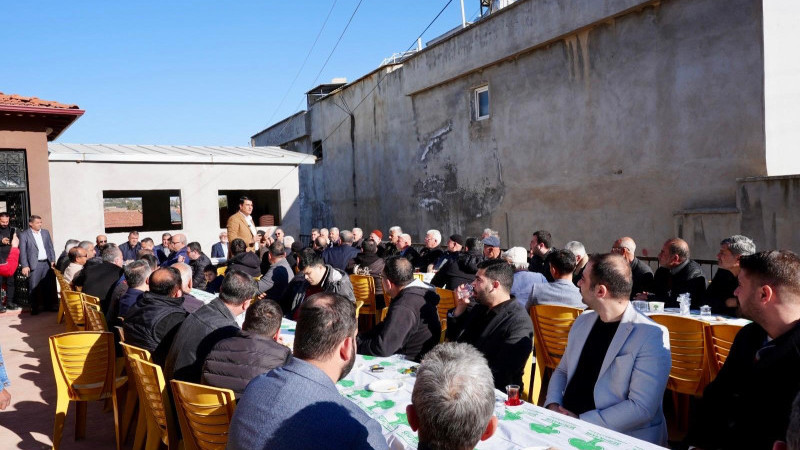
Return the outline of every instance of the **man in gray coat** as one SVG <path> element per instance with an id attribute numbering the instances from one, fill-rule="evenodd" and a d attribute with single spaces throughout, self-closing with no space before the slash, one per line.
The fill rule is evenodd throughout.
<path id="1" fill-rule="evenodd" d="M 37 215 L 31 215 L 29 219 L 29 228 L 20 233 L 20 263 L 22 275 L 28 277 L 29 287 L 29 295 L 32 315 L 37 315 L 42 308 L 50 311 L 57 311 L 57 304 L 55 280 L 55 275 L 52 269 L 56 261 L 56 257 L 51 236 L 48 230 L 42 228 L 42 218 Z"/>
<path id="2" fill-rule="evenodd" d="M 587 264 L 579 284 L 584 302 L 592 311 L 579 315 L 570 330 L 566 350 L 549 383 L 545 404 L 549 409 L 662 446 L 667 446 L 667 428 L 662 407 L 662 401 L 671 366 L 668 331 L 637 311 L 629 301 L 632 282 L 630 265 L 622 256 L 614 254 L 594 255 Z"/>
<path id="3" fill-rule="evenodd" d="M 258 295 L 265 294 L 266 298 L 277 300 L 281 299 L 290 281 L 294 276 L 294 272 L 286 259 L 285 248 L 284 244 L 279 241 L 275 241 L 268 247 L 267 256 L 271 266 L 258 282 Z"/>
<path id="4" fill-rule="evenodd" d="M 244 272 L 233 270 L 227 273 L 221 286 L 219 296 L 187 317 L 181 325 L 173 341 L 165 362 L 165 375 L 168 380 L 174 379 L 197 383 L 201 381 L 202 369 L 206 357 L 214 346 L 221 340 L 238 334 L 240 330 L 235 318 L 246 311 L 256 291 L 256 285 L 252 278 Z"/>

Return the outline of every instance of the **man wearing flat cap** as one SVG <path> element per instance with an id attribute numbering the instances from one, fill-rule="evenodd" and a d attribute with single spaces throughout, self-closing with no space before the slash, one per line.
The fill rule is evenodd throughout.
<path id="1" fill-rule="evenodd" d="M 483 252 L 485 259 L 489 260 L 492 259 L 499 259 L 501 254 L 500 243 L 500 239 L 496 236 L 488 236 L 482 240 L 483 246 Z"/>

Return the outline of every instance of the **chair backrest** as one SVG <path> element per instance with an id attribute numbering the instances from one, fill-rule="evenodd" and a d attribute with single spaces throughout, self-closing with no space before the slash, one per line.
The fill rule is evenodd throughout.
<path id="1" fill-rule="evenodd" d="M 224 276 L 227 270 L 227 266 L 222 266 L 217 268 L 217 275 L 220 276 Z"/>
<path id="2" fill-rule="evenodd" d="M 67 329 L 69 331 L 74 331 L 83 330 L 85 321 L 83 309 L 82 294 L 76 291 L 66 290 L 61 292 L 63 301 L 65 308 L 65 313 Z"/>
<path id="3" fill-rule="evenodd" d="M 365 303 L 361 300 L 357 300 L 355 303 L 356 307 L 356 311 L 355 315 L 357 319 L 358 318 L 360 314 L 360 311 L 364 304 Z"/>
<path id="4" fill-rule="evenodd" d="M 82 331 L 66 333 L 50 336 L 49 341 L 51 357 L 57 385 L 68 392 L 70 400 L 76 400 L 87 401 L 108 398 L 115 387 L 115 366 L 114 343 L 113 334 L 105 332 L 91 332 Z"/>
<path id="5" fill-rule="evenodd" d="M 85 327 L 87 331 L 100 331 L 102 332 L 109 331 L 107 325 L 105 318 L 100 309 L 100 306 L 86 301 L 83 302 L 84 309 Z"/>
<path id="6" fill-rule="evenodd" d="M 152 362 L 152 358 L 150 353 L 148 350 L 122 342 L 120 344 L 126 357 L 133 356 L 137 357 L 148 362 Z"/>
<path id="7" fill-rule="evenodd" d="M 534 330 L 534 350 L 536 358 L 536 364 L 542 364 L 542 367 L 553 368 L 557 367 L 566 349 L 569 332 L 575 320 L 583 311 L 579 308 L 555 305 L 536 305 L 531 307 L 530 314 Z"/>
<path id="8" fill-rule="evenodd" d="M 736 335 L 742 327 L 738 325 L 720 324 L 718 325 L 707 325 L 705 328 L 705 335 L 707 347 L 707 352 L 709 364 L 709 382 L 713 380 L 719 372 L 727 358 L 734 339 Z"/>
<path id="9" fill-rule="evenodd" d="M 100 298 L 98 297 L 89 295 L 85 293 L 81 293 L 82 300 L 95 305 L 100 306 Z"/>
<path id="10" fill-rule="evenodd" d="M 414 278 L 420 281 L 424 281 L 424 273 L 414 272 Z"/>
<path id="11" fill-rule="evenodd" d="M 667 328 L 669 333 L 672 362 L 667 388 L 677 393 L 693 395 L 700 395 L 708 380 L 708 368 L 704 326 L 708 326 L 704 322 L 686 317 L 663 314 L 651 315 L 651 319 Z"/>
<path id="12" fill-rule="evenodd" d="M 171 385 L 176 410 L 186 450 L 224 449 L 227 443 L 229 428 L 236 404 L 233 391 L 197 384 L 172 380 Z"/>
<path id="13" fill-rule="evenodd" d="M 436 288 L 436 291 L 440 298 L 438 306 L 438 312 L 440 320 L 446 320 L 448 311 L 456 307 L 456 300 L 455 291 L 447 289 L 440 288 Z"/>
<path id="14" fill-rule="evenodd" d="M 129 355 L 128 360 L 138 390 L 140 404 L 145 410 L 148 420 L 157 427 L 161 435 L 161 441 L 169 448 L 177 448 L 177 431 L 173 422 L 172 409 L 161 367 L 150 362 L 141 359 L 135 355 Z"/>
<path id="15" fill-rule="evenodd" d="M 359 314 L 376 314 L 375 297 L 375 289 L 374 278 L 369 275 L 358 275 L 354 274 L 349 276 L 353 288 L 355 300 L 364 302 Z"/>

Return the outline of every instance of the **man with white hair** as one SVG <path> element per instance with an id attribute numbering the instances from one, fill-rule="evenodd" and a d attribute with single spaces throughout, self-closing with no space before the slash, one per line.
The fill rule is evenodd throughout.
<path id="1" fill-rule="evenodd" d="M 631 298 L 633 299 L 637 294 L 650 291 L 652 287 L 654 276 L 653 272 L 649 265 L 635 257 L 636 244 L 632 238 L 626 236 L 620 238 L 614 242 L 610 252 L 622 255 L 630 265 L 632 273 L 633 283 Z"/>
<path id="2" fill-rule="evenodd" d="M 588 262 L 589 258 L 584 245 L 578 241 L 570 241 L 565 245 L 565 249 L 571 251 L 575 255 L 576 265 L 572 277 L 572 282 L 577 286 L 578 281 L 581 279 L 583 270 Z"/>
<path id="3" fill-rule="evenodd" d="M 408 259 L 413 263 L 419 259 L 419 253 L 415 250 L 411 244 L 411 235 L 404 233 L 397 237 L 396 243 L 397 255 L 402 256 Z"/>
<path id="4" fill-rule="evenodd" d="M 211 258 L 220 258 L 223 260 L 227 260 L 228 254 L 228 237 L 227 230 L 223 230 L 219 235 L 219 242 L 213 244 L 211 254 Z"/>
<path id="5" fill-rule="evenodd" d="M 193 287 L 193 274 L 191 266 L 185 263 L 176 263 L 171 266 L 177 269 L 181 275 L 181 291 L 184 298 L 183 307 L 191 314 L 204 305 L 205 303 L 195 297 L 190 293 Z"/>
<path id="6" fill-rule="evenodd" d="M 399 252 L 397 245 L 397 241 L 403 232 L 400 226 L 392 226 L 389 230 L 389 242 L 382 246 L 382 248 L 379 247 L 379 254 L 383 257 L 393 256 Z"/>
<path id="7" fill-rule="evenodd" d="M 474 449 L 478 442 L 490 438 L 497 429 L 498 419 L 494 415 L 494 387 L 492 383 L 492 374 L 484 357 L 472 346 L 462 343 L 443 343 L 429 352 L 418 369 L 412 393 L 412 404 L 406 407 L 408 422 L 413 431 L 418 432 L 419 448 L 443 450 Z"/>
<path id="8" fill-rule="evenodd" d="M 364 233 L 362 229 L 357 227 L 352 228 L 353 242 L 352 246 L 361 249 L 364 239 Z"/>
<path id="9" fill-rule="evenodd" d="M 94 266 L 85 266 L 73 280 L 74 287 L 81 287 L 83 293 L 99 298 L 101 307 L 104 314 L 108 312 L 113 291 L 116 286 L 123 276 L 123 255 L 117 246 L 109 246 L 102 253 L 102 263 Z"/>
<path id="10" fill-rule="evenodd" d="M 511 291 L 512 298 L 525 307 L 535 284 L 546 283 L 548 282 L 544 275 L 537 272 L 531 272 L 528 270 L 527 251 L 521 247 L 512 247 L 501 254 L 501 257 L 511 264 L 514 269 L 513 281 Z"/>
<path id="11" fill-rule="evenodd" d="M 338 246 L 340 243 L 340 230 L 336 227 L 331 227 L 330 230 L 330 234 L 329 239 L 331 247 L 332 246 Z"/>
<path id="12" fill-rule="evenodd" d="M 439 247 L 442 239 L 441 232 L 435 229 L 427 230 L 424 240 L 425 247 L 420 252 L 420 256 L 414 264 L 417 269 L 424 272 L 428 272 L 432 271 L 434 264 L 443 256 L 444 252 Z"/>

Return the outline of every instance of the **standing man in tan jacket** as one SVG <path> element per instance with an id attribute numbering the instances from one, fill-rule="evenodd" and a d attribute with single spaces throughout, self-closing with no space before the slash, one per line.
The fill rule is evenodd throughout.
<path id="1" fill-rule="evenodd" d="M 230 217 L 227 222 L 228 243 L 232 242 L 238 238 L 243 240 L 247 245 L 247 251 L 254 252 L 257 248 L 256 237 L 257 231 L 251 214 L 253 210 L 253 203 L 251 199 L 243 195 L 239 200 L 239 211 Z"/>

